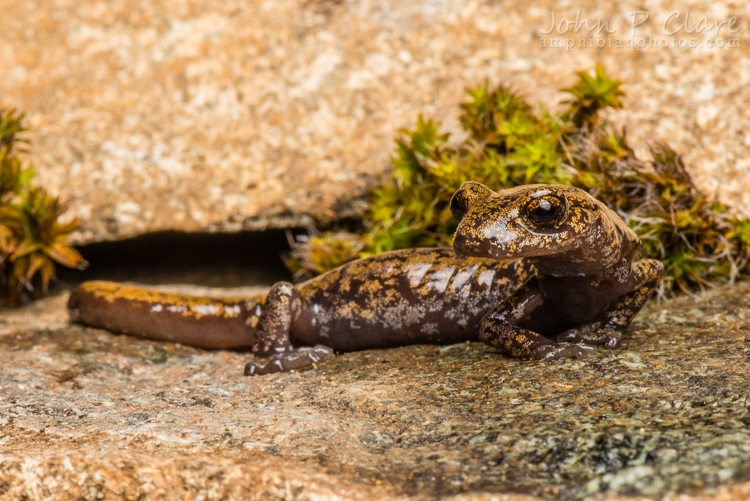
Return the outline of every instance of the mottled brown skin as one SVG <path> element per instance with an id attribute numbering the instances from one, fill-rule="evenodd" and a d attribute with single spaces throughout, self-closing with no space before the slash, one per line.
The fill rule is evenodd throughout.
<path id="1" fill-rule="evenodd" d="M 351 262 L 296 286 L 286 282 L 276 283 L 265 297 L 218 299 L 160 293 L 107 282 L 86 282 L 72 292 L 68 305 L 72 321 L 151 339 L 176 342 L 206 348 L 229 349 L 252 349 L 255 359 L 246 366 L 245 374 L 251 375 L 292 370 L 308 366 L 329 358 L 333 350 L 344 351 L 418 344 L 447 344 L 478 339 L 480 321 L 487 312 L 531 278 L 533 271 L 523 260 L 500 262 L 493 259 L 457 258 L 451 249 L 434 248 L 394 251 Z"/>
<path id="2" fill-rule="evenodd" d="M 593 350 L 592 346 L 601 344 L 609 348 L 618 348 L 624 330 L 660 283 L 664 270 L 660 261 L 643 259 L 641 242 L 635 234 L 616 214 L 582 190 L 562 185 L 528 185 L 495 193 L 479 183 L 467 182 L 455 193 L 451 202 L 452 213 L 460 222 L 454 241 L 454 250 L 458 256 L 493 258 L 499 261 L 522 258 L 536 270 L 536 276 L 498 304 L 482 319 L 479 339 L 513 357 L 536 359 L 585 356 Z"/>
<path id="3" fill-rule="evenodd" d="M 659 262 L 641 259 L 639 240 L 615 214 L 580 190 L 559 186 L 530 186 L 494 193 L 478 183 L 466 183 L 453 197 L 451 208 L 460 222 L 454 244 L 455 253 L 449 249 L 415 249 L 390 252 L 351 262 L 297 286 L 284 282 L 275 284 L 265 297 L 214 299 L 161 293 L 105 282 L 86 282 L 72 292 L 68 305 L 72 321 L 151 339 L 176 342 L 204 348 L 252 349 L 255 358 L 245 368 L 246 376 L 299 369 L 328 359 L 334 350 L 345 351 L 423 343 L 446 344 L 480 339 L 512 356 L 535 359 L 586 356 L 597 343 L 617 347 L 621 333 L 657 285 L 663 271 Z M 547 198 L 561 206 L 553 221 L 538 222 L 527 214 Z M 558 343 L 544 336 L 557 336 Z"/>

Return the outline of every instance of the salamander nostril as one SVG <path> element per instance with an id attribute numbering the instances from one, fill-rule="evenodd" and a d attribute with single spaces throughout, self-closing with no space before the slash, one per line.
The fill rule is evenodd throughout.
<path id="1" fill-rule="evenodd" d="M 466 213 L 466 208 L 462 201 L 460 196 L 461 192 L 455 193 L 451 199 L 450 205 L 450 209 L 452 214 L 455 219 L 459 221 L 463 218 Z"/>

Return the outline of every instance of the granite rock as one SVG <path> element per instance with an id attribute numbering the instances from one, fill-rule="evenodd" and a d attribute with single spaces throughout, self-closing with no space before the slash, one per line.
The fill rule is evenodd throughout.
<path id="1" fill-rule="evenodd" d="M 649 141 L 665 139 L 684 155 L 699 187 L 750 216 L 750 115 L 745 111 L 750 98 L 749 3 L 740 0 L 702 1 L 655 0 L 647 2 L 604 3 L 592 0 L 557 2 L 397 0 L 228 0 L 220 2 L 127 0 L 0 0 L 0 106 L 24 109 L 30 126 L 28 159 L 36 165 L 43 183 L 62 195 L 82 224 L 73 241 L 80 243 L 117 239 L 160 230 L 227 231 L 322 224 L 361 212 L 363 194 L 388 172 L 395 131 L 413 124 L 418 114 L 443 121 L 447 130 L 456 132 L 464 87 L 488 81 L 510 83 L 537 105 L 553 106 L 564 97 L 558 90 L 575 82 L 575 72 L 602 62 L 611 74 L 623 80 L 627 96 L 624 110 L 610 113 L 616 123 L 625 125 L 640 154 Z M 633 12 L 646 11 L 650 19 L 632 30 Z M 658 47 L 617 47 L 642 41 Z M 548 35 L 554 11 L 556 28 Z M 591 47 L 601 39 L 605 48 Z"/>
<path id="2" fill-rule="evenodd" d="M 249 354 L 224 351 L 205 351 L 173 344 L 152 342 L 68 324 L 64 308 L 65 294 L 49 298 L 22 309 L 0 313 L 0 497 L 11 499 L 431 499 L 474 500 L 591 499 L 746 500 L 750 492 L 750 283 L 713 291 L 701 298 L 684 297 L 648 306 L 631 327 L 619 351 L 601 351 L 585 360 L 544 363 L 511 360 L 478 343 L 443 346 L 417 346 L 343 354 L 311 371 L 251 378 L 240 376 Z M 229 293 L 256 293 L 257 289 L 239 289 Z"/>

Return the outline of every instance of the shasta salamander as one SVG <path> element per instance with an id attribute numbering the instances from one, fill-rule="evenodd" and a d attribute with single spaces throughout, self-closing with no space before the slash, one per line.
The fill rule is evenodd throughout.
<path id="1" fill-rule="evenodd" d="M 621 334 L 658 285 L 664 270 L 660 262 L 643 259 L 640 240 L 615 213 L 580 189 L 557 185 L 532 185 L 494 192 L 479 183 L 467 182 L 453 196 L 450 209 L 460 222 L 454 240 L 454 250 L 443 248 L 413 249 L 389 252 L 353 261 L 296 286 L 286 282 L 276 283 L 265 296 L 249 298 L 206 298 L 150 291 L 109 282 L 85 282 L 72 292 L 68 304 L 71 321 L 140 337 L 214 349 L 251 349 L 254 357 L 244 370 L 247 376 L 298 369 L 324 361 L 335 352 L 418 344 L 444 344 L 481 340 L 511 356 L 530 359 L 583 357 L 595 351 L 593 345 L 619 346 Z"/>

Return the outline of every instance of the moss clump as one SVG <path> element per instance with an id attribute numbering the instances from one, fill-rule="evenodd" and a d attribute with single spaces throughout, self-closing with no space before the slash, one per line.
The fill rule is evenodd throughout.
<path id="1" fill-rule="evenodd" d="M 32 165 L 24 165 L 18 155 L 20 145 L 24 141 L 18 137 L 25 131 L 22 125 L 22 115 L 0 110 L 0 287 L 4 301 L 16 305 L 20 298 L 29 298 L 35 291 L 35 284 L 46 293 L 50 281 L 54 278 L 55 262 L 69 267 L 82 268 L 87 264 L 76 250 L 65 244 L 66 237 L 79 225 L 76 219 L 66 223 L 58 221 L 65 209 L 58 199 L 33 183 L 34 171 Z"/>
<path id="2" fill-rule="evenodd" d="M 625 132 L 616 129 L 599 115 L 602 109 L 621 107 L 620 81 L 610 79 L 599 64 L 593 75 L 580 71 L 577 84 L 566 90 L 571 96 L 558 114 L 545 110 L 538 112 L 506 86 L 491 88 L 487 85 L 468 91 L 469 99 L 462 106 L 461 122 L 469 137 L 462 142 L 449 145 L 449 135 L 439 133 L 440 123 L 418 118 L 415 128 L 399 132 L 392 181 L 372 190 L 369 207 L 359 225 L 298 241 L 286 263 L 299 275 L 325 271 L 357 257 L 402 248 L 450 245 L 456 224 L 449 212 L 449 198 L 465 180 L 479 181 L 496 190 L 532 183 L 558 183 L 581 187 L 616 211 L 643 239 L 646 257 L 662 260 L 667 270 L 663 290 L 701 288 L 709 284 L 730 282 L 750 273 L 750 222 L 729 215 L 726 207 L 709 199 L 695 188 L 679 156 L 665 144 L 651 147 L 651 159 L 638 159 L 628 144 Z"/>

